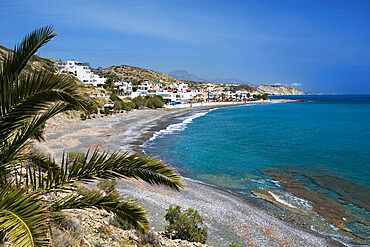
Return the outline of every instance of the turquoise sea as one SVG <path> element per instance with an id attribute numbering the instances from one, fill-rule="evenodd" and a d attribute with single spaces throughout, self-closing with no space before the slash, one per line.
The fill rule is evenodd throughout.
<path id="1" fill-rule="evenodd" d="M 154 135 L 144 146 L 144 150 L 147 154 L 154 155 L 175 167 L 183 176 L 202 181 L 222 188 L 231 190 L 243 197 L 261 200 L 258 193 L 265 193 L 276 201 L 275 206 L 279 207 L 279 203 L 285 205 L 287 209 L 298 209 L 302 211 L 301 216 L 309 219 L 318 218 L 323 222 L 322 226 L 312 225 L 311 229 L 335 236 L 345 236 L 348 243 L 369 243 L 370 227 L 370 95 L 332 95 L 328 96 L 286 96 L 284 98 L 308 100 L 304 102 L 246 105 L 195 112 L 179 119 Z"/>

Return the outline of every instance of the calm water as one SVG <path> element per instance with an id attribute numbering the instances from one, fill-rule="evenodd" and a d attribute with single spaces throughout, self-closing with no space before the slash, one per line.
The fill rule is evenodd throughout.
<path id="1" fill-rule="evenodd" d="M 252 196 L 251 189 L 268 189 L 285 190 L 279 182 L 283 169 L 288 175 L 304 182 L 304 187 L 328 198 L 364 220 L 359 227 L 353 223 L 345 226 L 364 237 L 368 237 L 370 169 L 370 95 L 339 95 L 337 96 L 297 96 L 293 98 L 310 100 L 307 102 L 241 106 L 219 109 L 207 112 L 198 112 L 180 119 L 165 130 L 155 134 L 153 138 L 144 145 L 145 152 L 159 157 L 177 168 L 183 175 L 229 189 L 246 196 Z"/>

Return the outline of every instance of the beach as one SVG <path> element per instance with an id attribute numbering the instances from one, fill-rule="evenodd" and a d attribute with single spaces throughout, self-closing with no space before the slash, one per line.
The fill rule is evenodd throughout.
<path id="1" fill-rule="evenodd" d="M 175 192 L 163 187 L 152 186 L 136 180 L 120 180 L 116 188 L 125 196 L 136 198 L 146 208 L 151 227 L 156 231 L 164 231 L 164 227 L 167 223 L 164 218 L 165 210 L 170 205 L 179 205 L 184 209 L 191 207 L 199 211 L 205 219 L 205 223 L 208 228 L 209 237 L 207 243 L 212 246 L 226 246 L 233 241 L 242 245 L 255 246 L 342 246 L 340 243 L 320 234 L 278 218 L 270 211 L 266 211 L 257 204 L 241 198 L 229 191 L 224 190 L 186 178 L 184 178 L 186 184 L 180 192 Z M 73 151 L 78 152 L 85 152 L 89 149 L 97 148 L 102 151 L 120 151 L 141 152 L 143 143 L 152 137 L 155 132 L 165 128 L 176 119 L 189 114 L 195 111 L 212 109 L 219 106 L 203 106 L 190 108 L 166 110 L 162 109 L 153 110 L 149 109 L 143 110 L 137 110 L 127 113 L 121 113 L 114 115 L 94 118 L 83 121 L 75 121 L 63 126 L 45 129 L 46 141 L 39 146 L 47 152 L 51 152 L 57 160 L 61 159 L 63 152 Z M 276 100 L 268 103 L 287 102 Z"/>

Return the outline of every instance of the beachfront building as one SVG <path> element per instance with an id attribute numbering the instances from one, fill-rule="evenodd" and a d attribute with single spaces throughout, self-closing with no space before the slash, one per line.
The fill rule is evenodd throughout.
<path id="1" fill-rule="evenodd" d="M 97 87 L 97 86 L 101 86 L 105 84 L 106 78 L 101 78 L 97 75 L 92 72 L 89 66 L 85 63 L 81 63 L 73 60 L 69 60 L 65 61 L 59 60 L 57 66 L 59 71 L 62 73 L 72 74 L 76 76 L 80 81 L 87 84 L 91 84 Z"/>
<path id="2" fill-rule="evenodd" d="M 163 91 L 163 87 L 162 84 L 158 83 L 152 83 L 147 80 L 146 80 L 140 85 L 138 90 L 141 94 L 139 95 L 156 95 L 158 93 Z"/>
<path id="3" fill-rule="evenodd" d="M 236 96 L 237 94 L 239 98 L 243 100 L 247 100 L 249 98 L 252 98 L 254 94 L 254 93 L 246 91 L 236 91 Z M 249 93 L 249 97 L 248 96 Z"/>
<path id="4" fill-rule="evenodd" d="M 131 82 L 119 81 L 120 82 L 115 82 L 114 84 L 114 88 L 124 93 L 125 94 L 132 94 L 130 93 L 134 91 L 133 90 Z"/>
<path id="5" fill-rule="evenodd" d="M 158 95 L 161 96 L 163 99 L 165 104 L 169 104 L 173 102 L 176 102 L 177 98 L 177 93 L 175 93 L 171 90 L 166 90 L 162 92 L 158 92 L 157 96 Z"/>

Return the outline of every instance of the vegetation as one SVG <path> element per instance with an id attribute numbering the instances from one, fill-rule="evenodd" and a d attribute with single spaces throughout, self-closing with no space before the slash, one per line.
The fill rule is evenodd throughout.
<path id="1" fill-rule="evenodd" d="M 86 120 L 87 118 L 87 117 L 85 113 L 81 113 L 80 116 L 81 120 Z"/>
<path id="2" fill-rule="evenodd" d="M 47 70 L 36 70 L 31 73 L 22 73 L 25 67 L 31 57 L 44 45 L 56 36 L 51 27 L 44 27 L 31 33 L 5 57 L 0 67 L 0 232 L 9 238 L 13 246 L 50 246 L 50 228 L 48 222 L 53 222 L 53 217 L 68 209 L 80 209 L 91 208 L 102 209 L 115 214 L 119 218 L 128 222 L 141 231 L 148 230 L 148 221 L 144 210 L 136 201 L 121 197 L 115 191 L 108 193 L 90 189 L 79 189 L 79 185 L 104 179 L 127 178 L 138 178 L 150 184 L 164 185 L 177 191 L 183 185 L 180 176 L 172 169 L 162 162 L 149 157 L 126 153 L 120 154 L 116 153 L 110 154 L 96 150 L 89 151 L 85 154 L 64 154 L 60 165 L 51 157 L 44 156 L 30 151 L 33 142 L 43 140 L 43 128 L 47 120 L 59 113 L 74 109 L 86 110 L 91 103 L 84 95 L 80 93 L 76 84 L 71 78 L 61 74 L 55 74 Z M 56 194 L 60 196 L 55 199 L 51 196 Z"/>
<path id="3" fill-rule="evenodd" d="M 262 100 L 260 99 L 264 100 L 268 100 L 269 98 L 267 94 L 262 94 L 264 95 L 258 94 L 254 94 L 253 97 L 255 99 L 257 99 Z"/>
<path id="4" fill-rule="evenodd" d="M 169 220 L 169 225 L 165 227 L 167 232 L 171 237 L 190 241 L 195 242 L 205 243 L 208 237 L 208 228 L 206 227 L 201 228 L 200 226 L 203 224 L 204 218 L 194 209 L 190 208 L 182 212 L 180 206 L 173 207 L 170 205 L 169 209 L 165 210 L 167 211 L 165 218 L 168 222 Z"/>
<path id="5" fill-rule="evenodd" d="M 229 247 L 243 247 L 241 246 L 236 243 L 233 242 L 229 244 Z"/>
<path id="6" fill-rule="evenodd" d="M 155 95 L 153 96 L 145 96 L 145 105 L 150 108 L 154 109 L 158 108 L 163 107 L 164 103 L 163 98 L 161 96 Z"/>
<path id="7" fill-rule="evenodd" d="M 135 104 L 135 108 L 134 106 L 135 109 L 139 109 L 145 106 L 145 99 L 141 96 L 139 96 L 135 98 L 131 101 Z"/>

